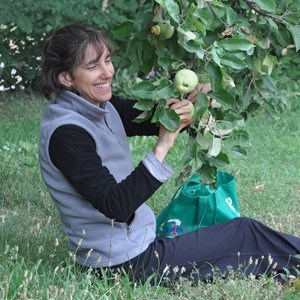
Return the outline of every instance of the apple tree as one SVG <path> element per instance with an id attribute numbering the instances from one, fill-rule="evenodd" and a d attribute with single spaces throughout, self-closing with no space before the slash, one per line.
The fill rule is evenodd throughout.
<path id="1" fill-rule="evenodd" d="M 161 123 L 170 130 L 176 130 L 179 125 L 179 118 L 172 110 L 165 107 L 166 99 L 170 97 L 184 98 L 184 90 L 179 90 L 175 79 L 178 72 L 183 69 L 191 70 L 197 75 L 199 83 L 211 83 L 210 93 L 198 93 L 193 121 L 188 130 L 187 144 L 181 162 L 181 172 L 178 178 L 183 181 L 196 171 L 205 183 L 214 183 L 217 169 L 226 167 L 230 162 L 229 158 L 232 153 L 245 156 L 246 152 L 245 146 L 249 141 L 249 135 L 246 129 L 245 123 L 249 117 L 263 110 L 272 117 L 281 112 L 287 100 L 276 89 L 276 83 L 272 77 L 272 71 L 277 65 L 281 55 L 288 47 L 298 51 L 300 47 L 300 34 L 299 15 L 300 1 L 284 0 L 229 0 L 225 1 L 215 0 L 143 0 L 133 17 L 143 22 L 125 22 L 114 29 L 114 35 L 126 37 L 128 44 L 126 56 L 130 59 L 131 67 L 140 72 L 141 80 L 131 88 L 130 92 L 138 101 L 135 107 L 141 110 L 141 115 L 134 121 L 139 122 L 148 118 L 155 122 Z M 192 74 L 185 74 L 191 84 L 194 79 Z"/>
<path id="2" fill-rule="evenodd" d="M 281 54 L 288 48 L 294 48 L 297 52 L 300 47 L 300 36 L 299 13 L 300 1 L 250 0 L 223 1 L 217 0 L 154 0 L 152 1 L 140 1 L 140 5 L 134 16 L 143 23 L 126 22 L 115 28 L 114 35 L 125 35 L 128 41 L 127 55 L 133 67 L 142 74 L 155 74 L 155 76 L 146 76 L 131 88 L 131 95 L 138 99 L 136 107 L 141 110 L 141 115 L 134 121 L 139 122 L 149 118 L 154 122 L 162 123 L 167 129 L 175 131 L 179 127 L 180 119 L 171 109 L 166 108 L 166 99 L 170 97 L 183 98 L 190 90 L 185 90 L 189 84 L 193 86 L 195 80 L 193 73 L 197 75 L 197 82 L 211 84 L 211 91 L 207 94 L 198 92 L 193 122 L 188 129 L 189 138 L 181 162 L 182 168 L 178 178 L 183 181 L 196 171 L 206 183 L 214 183 L 217 169 L 226 167 L 230 162 L 229 158 L 232 153 L 245 156 L 246 152 L 245 146 L 249 141 L 249 135 L 246 129 L 245 123 L 249 117 L 262 110 L 273 117 L 282 110 L 287 101 L 276 89 L 276 83 L 272 77 L 272 72 L 278 63 Z M 176 77 L 184 69 L 186 79 Z"/>

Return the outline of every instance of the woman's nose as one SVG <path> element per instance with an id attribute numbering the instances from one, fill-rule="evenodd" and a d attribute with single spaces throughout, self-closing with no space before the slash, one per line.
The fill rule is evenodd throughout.
<path id="1" fill-rule="evenodd" d="M 114 73 L 114 69 L 112 65 L 108 66 L 104 65 L 106 66 L 103 66 L 101 69 L 101 76 L 105 78 L 112 77 Z"/>

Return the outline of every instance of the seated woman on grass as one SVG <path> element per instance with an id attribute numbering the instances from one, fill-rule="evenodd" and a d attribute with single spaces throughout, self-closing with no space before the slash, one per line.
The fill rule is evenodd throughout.
<path id="1" fill-rule="evenodd" d="M 275 231 L 255 220 L 247 218 L 236 218 L 225 223 L 197 230 L 172 239 L 156 237 L 156 220 L 153 212 L 146 202 L 173 174 L 172 168 L 165 161 L 167 154 L 174 145 L 180 131 L 191 123 L 186 103 L 175 99 L 168 99 L 166 104 L 180 116 L 181 125 L 177 132 L 171 132 L 162 126 L 157 126 L 149 121 L 139 123 L 131 122 L 141 113 L 133 107 L 135 100 L 124 100 L 112 94 L 111 88 L 114 72 L 114 67 L 111 60 L 114 51 L 111 41 L 99 30 L 87 24 L 73 24 L 58 30 L 46 43 L 42 56 L 43 92 L 54 101 L 46 108 L 40 127 L 40 163 L 43 178 L 60 213 L 62 228 L 68 238 L 69 249 L 76 253 L 77 261 L 79 265 L 101 271 L 107 269 L 113 272 L 122 269 L 135 279 L 142 281 L 154 274 L 159 281 L 162 276 L 173 280 L 178 274 L 196 281 L 213 279 L 213 268 L 225 275 L 229 267 L 236 271 L 241 264 L 247 266 L 249 260 L 259 260 L 254 276 L 274 272 L 274 278 L 281 280 L 281 275 L 287 268 L 293 275 L 300 262 L 295 256 L 300 253 L 300 238 Z M 138 166 L 134 168 L 128 145 L 128 136 L 148 136 L 153 135 L 157 136 L 156 144 L 144 157 Z M 192 100 L 196 97 L 194 92 L 187 97 Z M 245 275 L 249 275 L 252 270 L 245 268 Z"/>

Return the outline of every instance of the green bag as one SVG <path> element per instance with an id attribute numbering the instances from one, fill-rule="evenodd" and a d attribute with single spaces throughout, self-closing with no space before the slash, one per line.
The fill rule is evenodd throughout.
<path id="1" fill-rule="evenodd" d="M 203 185 L 198 175 L 193 174 L 186 183 L 177 190 L 168 206 L 158 215 L 157 220 L 156 235 L 162 237 L 167 237 L 172 238 L 197 229 L 203 227 L 225 222 L 239 216 L 239 208 L 237 195 L 235 177 L 225 172 L 217 171 L 216 189 L 212 189 L 207 185 Z"/>

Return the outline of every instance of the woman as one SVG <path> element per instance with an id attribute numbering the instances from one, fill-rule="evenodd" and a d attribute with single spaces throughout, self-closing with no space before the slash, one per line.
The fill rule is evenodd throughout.
<path id="1" fill-rule="evenodd" d="M 300 260 L 293 256 L 300 253 L 300 238 L 275 231 L 254 220 L 243 218 L 237 218 L 226 223 L 198 230 L 173 239 L 155 237 L 155 214 L 145 203 L 160 186 L 173 175 L 172 169 L 164 160 L 173 146 L 180 131 L 190 124 L 191 120 L 187 116 L 190 111 L 184 102 L 169 98 L 166 104 L 180 116 L 181 125 L 177 132 L 170 132 L 162 126 L 158 127 L 148 121 L 137 123 L 131 122 L 141 112 L 133 108 L 134 100 L 123 100 L 112 94 L 111 85 L 114 73 L 114 69 L 111 59 L 113 48 L 111 43 L 97 28 L 84 24 L 73 24 L 58 30 L 46 43 L 42 57 L 43 89 L 45 95 L 55 96 L 54 102 L 47 107 L 40 128 L 40 164 L 43 178 L 60 213 L 62 227 L 68 238 L 70 250 L 76 253 L 77 263 L 88 268 L 117 270 L 122 268 L 137 279 L 144 279 L 156 273 L 160 281 L 162 277 L 170 279 L 175 278 L 178 274 L 198 280 L 212 279 L 214 268 L 225 275 L 229 267 L 237 270 L 241 265 L 247 265 L 250 259 L 260 261 L 254 272 L 256 276 L 273 271 L 281 274 L 285 268 L 293 272 Z M 157 135 L 157 141 L 154 147 L 134 169 L 130 155 L 127 138 L 136 135 Z M 245 275 L 252 273 L 249 268 L 245 268 Z M 188 97 L 193 100 L 196 93 L 192 93 Z"/>

